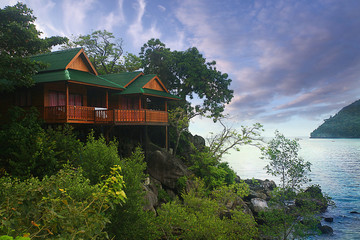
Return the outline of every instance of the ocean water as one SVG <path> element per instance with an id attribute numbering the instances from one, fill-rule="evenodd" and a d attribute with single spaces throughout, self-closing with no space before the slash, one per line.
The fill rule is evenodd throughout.
<path id="1" fill-rule="evenodd" d="M 360 239 L 360 214 L 349 213 L 355 211 L 360 213 L 360 139 L 311 139 L 304 137 L 299 140 L 301 148 L 299 154 L 307 161 L 312 162 L 310 177 L 312 180 L 311 184 L 319 184 L 324 192 L 332 198 L 337 206 L 329 208 L 323 216 L 326 217 L 334 217 L 334 223 L 322 223 L 331 226 L 334 230 L 334 235 L 324 235 L 318 236 L 313 239 Z M 265 179 L 271 179 L 278 183 L 278 179 L 266 174 L 264 168 L 268 161 L 260 159 L 261 153 L 257 148 L 249 146 L 244 146 L 240 152 L 233 152 L 226 157 L 226 161 L 228 161 L 230 165 L 242 179 L 252 178 Z"/>

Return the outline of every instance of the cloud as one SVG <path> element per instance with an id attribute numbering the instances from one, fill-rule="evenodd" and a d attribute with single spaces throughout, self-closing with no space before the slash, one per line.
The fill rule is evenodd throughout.
<path id="1" fill-rule="evenodd" d="M 271 6 L 258 4 L 247 21 L 250 29 L 248 33 L 246 46 L 244 50 L 255 53 L 249 62 L 245 62 L 233 65 L 233 69 L 228 70 L 233 79 L 233 86 L 236 96 L 228 108 L 238 111 L 242 116 L 248 112 L 256 114 L 256 117 L 268 120 L 284 120 L 294 116 L 308 117 L 315 114 L 321 114 L 336 109 L 339 105 L 349 103 L 359 98 L 360 91 L 358 84 L 360 77 L 360 49 L 356 44 L 360 39 L 360 20 L 355 16 L 360 4 L 356 1 L 350 1 L 346 4 L 334 2 L 317 2 L 313 4 L 302 4 L 298 2 L 294 6 L 282 1 Z M 228 56 L 236 59 L 236 54 Z M 265 108 L 265 112 L 257 111 Z"/>
<path id="2" fill-rule="evenodd" d="M 138 0 L 134 5 L 134 9 L 137 10 L 137 14 L 135 19 L 133 23 L 128 27 L 127 33 L 129 34 L 133 41 L 133 46 L 138 49 L 146 42 L 150 39 L 153 38 L 160 38 L 161 34 L 157 27 L 156 28 L 156 23 L 152 21 L 149 26 L 145 28 L 143 25 L 143 19 L 145 12 L 146 8 L 146 4 L 145 0 Z M 154 18 L 149 18 L 152 19 Z"/>
<path id="3" fill-rule="evenodd" d="M 118 0 L 117 5 L 117 6 L 114 11 L 109 12 L 105 12 L 105 14 L 101 17 L 99 19 L 100 23 L 98 29 L 104 29 L 112 33 L 115 27 L 126 23 L 126 21 L 123 8 L 123 0 Z"/>
<path id="4" fill-rule="evenodd" d="M 166 8 L 162 5 L 158 5 L 158 9 L 162 12 L 165 12 L 166 10 Z"/>
<path id="5" fill-rule="evenodd" d="M 87 33 L 88 28 L 85 26 L 88 26 L 90 20 L 95 17 L 88 15 L 88 12 L 93 9 L 95 4 L 95 0 L 79 0 L 75 1 L 71 0 L 65 0 L 62 2 L 63 20 L 63 24 L 67 35 L 76 34 L 76 35 L 81 34 Z"/>

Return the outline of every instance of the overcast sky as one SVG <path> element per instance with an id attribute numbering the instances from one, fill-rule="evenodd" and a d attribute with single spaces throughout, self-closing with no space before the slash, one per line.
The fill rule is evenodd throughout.
<path id="1" fill-rule="evenodd" d="M 228 73 L 232 81 L 231 87 L 235 92 L 233 100 L 226 110 L 237 124 L 259 122 L 263 124 L 268 133 L 276 129 L 288 135 L 297 135 L 306 136 L 327 118 L 349 104 L 360 98 L 360 0 L 289 0 L 283 1 L 217 0 L 132 0 L 29 0 L 24 2 L 34 11 L 38 28 L 47 36 L 59 35 L 69 37 L 73 35 L 88 34 L 95 30 L 105 29 L 124 39 L 124 50 L 138 55 L 142 45 L 151 38 L 158 38 L 173 50 L 184 50 L 195 45 L 209 61 L 216 60 L 218 70 Z M 208 131 L 211 121 L 197 120 L 190 126 L 193 132 L 203 134 Z M 0 6 L 13 5 L 16 1 L 1 0 Z"/>

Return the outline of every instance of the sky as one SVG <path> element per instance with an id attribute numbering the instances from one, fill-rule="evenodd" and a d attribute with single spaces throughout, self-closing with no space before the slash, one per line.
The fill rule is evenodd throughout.
<path id="1" fill-rule="evenodd" d="M 131 0 L 30 0 L 24 1 L 37 18 L 36 23 L 38 29 L 43 32 L 43 36 L 53 36 L 57 35 L 70 37 L 105 29 L 123 40 L 124 51 L 138 54 L 142 45 L 152 38 L 158 38 L 172 50 L 184 50 L 195 46 L 209 62 L 215 59 L 217 69 L 224 73 L 228 73 L 232 81 L 230 88 L 234 90 L 234 98 L 225 111 L 230 117 L 228 124 L 236 128 L 242 125 L 250 125 L 256 122 L 263 124 L 265 129 L 265 136 L 271 136 L 276 129 L 288 136 L 307 136 L 326 119 L 344 107 L 360 98 L 360 0 L 354 0 L 240 0 Z M 193 133 L 203 135 L 220 128 L 210 120 L 197 118 L 192 121 L 190 128 Z M 13 5 L 18 1 L 0 0 L 0 6 Z"/>

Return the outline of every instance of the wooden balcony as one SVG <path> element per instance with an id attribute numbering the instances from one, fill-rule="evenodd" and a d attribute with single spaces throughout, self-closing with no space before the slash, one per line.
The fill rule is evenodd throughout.
<path id="1" fill-rule="evenodd" d="M 122 110 L 118 109 L 104 110 L 98 110 L 94 107 L 74 106 L 67 106 L 67 108 L 64 106 L 54 106 L 50 107 L 44 107 L 44 119 L 46 123 L 78 123 L 101 124 L 129 125 L 166 125 L 168 122 L 168 113 L 165 111 L 161 111 L 145 109 L 137 110 Z"/>

